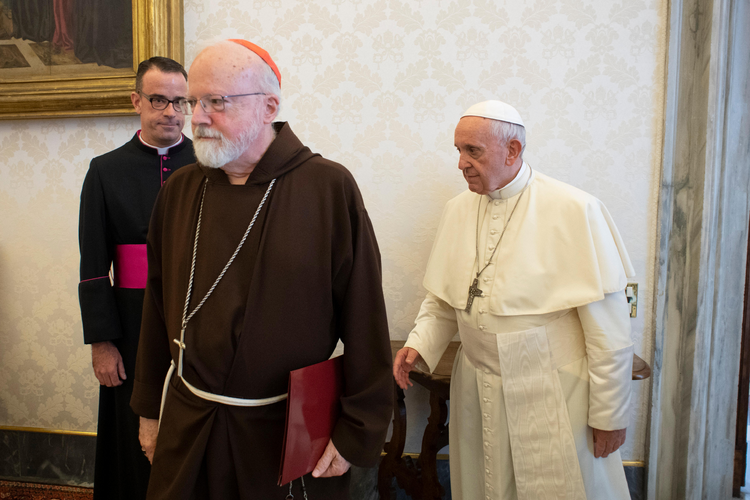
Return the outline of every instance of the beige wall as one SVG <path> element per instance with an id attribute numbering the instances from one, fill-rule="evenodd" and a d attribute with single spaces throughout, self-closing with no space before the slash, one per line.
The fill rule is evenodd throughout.
<path id="1" fill-rule="evenodd" d="M 499 97 L 517 106 L 528 126 L 526 161 L 538 170 L 595 194 L 607 204 L 626 242 L 641 285 L 639 317 L 632 322 L 636 352 L 651 359 L 651 321 L 657 194 L 662 132 L 666 0 L 464 1 L 459 2 L 374 0 L 347 1 L 239 0 L 185 0 L 186 61 L 189 65 L 205 40 L 234 37 L 248 38 L 270 51 L 282 71 L 282 116 L 312 149 L 347 166 L 358 180 L 379 238 L 383 259 L 385 291 L 393 339 L 407 336 L 423 295 L 422 276 L 443 204 L 465 187 L 456 165 L 452 131 L 463 109 L 480 100 Z M 0 425 L 96 430 L 97 383 L 90 371 L 89 350 L 82 345 L 77 299 L 77 211 L 80 186 L 90 158 L 124 143 L 139 126 L 136 117 L 0 122 L 0 385 Z M 648 386 L 636 383 L 631 430 L 623 457 L 643 460 L 648 406 Z"/>

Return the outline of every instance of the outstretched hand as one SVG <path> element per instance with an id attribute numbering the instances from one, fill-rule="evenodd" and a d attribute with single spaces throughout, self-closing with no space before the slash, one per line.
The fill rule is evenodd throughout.
<path id="1" fill-rule="evenodd" d="M 394 360 L 393 369 L 393 375 L 399 387 L 405 390 L 414 384 L 409 380 L 409 374 L 421 357 L 418 351 L 409 347 L 404 347 L 398 351 Z"/>
<path id="2" fill-rule="evenodd" d="M 352 465 L 345 459 L 340 454 L 331 440 L 329 442 L 324 452 L 312 473 L 312 476 L 316 478 L 321 477 L 331 477 L 340 476 L 347 472 Z"/>
<path id="3" fill-rule="evenodd" d="M 610 454 L 614 452 L 624 444 L 626 436 L 626 429 L 622 429 L 610 431 L 601 430 L 597 429 L 593 429 L 594 453 L 595 458 L 607 457 Z"/>

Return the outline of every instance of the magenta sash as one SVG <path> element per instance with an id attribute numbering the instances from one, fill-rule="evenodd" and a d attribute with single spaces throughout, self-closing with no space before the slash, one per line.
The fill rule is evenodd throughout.
<path id="1" fill-rule="evenodd" d="M 114 263 L 114 286 L 120 288 L 145 289 L 147 280 L 148 267 L 147 260 L 147 252 L 145 244 L 130 244 L 128 245 L 117 245 Z"/>

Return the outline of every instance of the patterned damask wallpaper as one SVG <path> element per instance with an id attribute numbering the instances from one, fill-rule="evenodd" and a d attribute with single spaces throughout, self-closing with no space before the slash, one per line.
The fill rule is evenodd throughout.
<path id="1" fill-rule="evenodd" d="M 189 64 L 206 41 L 234 37 L 248 38 L 270 51 L 280 68 L 283 80 L 281 116 L 313 150 L 348 167 L 357 178 L 379 238 L 383 258 L 385 291 L 393 339 L 407 336 L 424 294 L 421 281 L 443 204 L 464 189 L 453 145 L 453 130 L 462 111 L 474 102 L 497 97 L 516 105 L 528 126 L 526 160 L 538 170 L 595 194 L 606 203 L 626 241 L 641 287 L 639 317 L 632 322 L 636 352 L 650 360 L 652 349 L 651 315 L 666 48 L 666 0 L 534 0 L 530 1 L 302 0 L 185 0 L 186 60 Z M 137 117 L 0 122 L 0 376 L 0 425 L 95 431 L 98 385 L 90 369 L 90 348 L 83 346 L 77 298 L 77 216 L 80 188 L 90 158 L 123 144 L 138 128 Z M 623 458 L 643 460 L 648 407 L 648 385 L 635 383 L 632 423 Z"/>

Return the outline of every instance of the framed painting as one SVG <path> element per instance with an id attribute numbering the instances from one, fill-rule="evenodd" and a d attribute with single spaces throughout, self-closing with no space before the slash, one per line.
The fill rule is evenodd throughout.
<path id="1" fill-rule="evenodd" d="M 157 55 L 183 62 L 183 0 L 0 0 L 0 119 L 17 119 L 90 116 L 107 116 L 135 114 L 129 97 L 135 86 L 135 72 L 140 61 Z"/>

